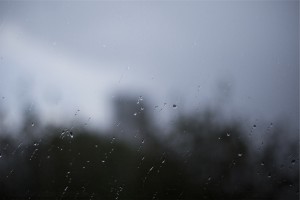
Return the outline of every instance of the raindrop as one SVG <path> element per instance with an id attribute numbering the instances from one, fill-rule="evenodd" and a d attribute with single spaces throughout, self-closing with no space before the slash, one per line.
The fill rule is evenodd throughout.
<path id="1" fill-rule="evenodd" d="M 295 165 L 296 160 L 294 159 L 290 162 L 294 165 Z"/>
<path id="2" fill-rule="evenodd" d="M 175 104 L 174 103 L 172 107 L 175 109 L 177 108 L 177 105 Z"/>
<path id="3" fill-rule="evenodd" d="M 73 136 L 73 132 L 71 131 L 70 130 L 69 134 L 71 138 L 75 137 Z"/>
<path id="4" fill-rule="evenodd" d="M 165 160 L 163 160 L 162 163 L 163 165 L 165 162 Z"/>
<path id="5" fill-rule="evenodd" d="M 100 161 L 103 163 L 105 163 L 105 160 Z"/>
<path id="6" fill-rule="evenodd" d="M 226 133 L 227 137 L 230 137 L 230 133 Z"/>
<path id="7" fill-rule="evenodd" d="M 241 153 L 239 153 L 238 156 L 241 157 L 244 155 Z"/>
<path id="8" fill-rule="evenodd" d="M 153 166 L 149 169 L 148 173 L 150 173 L 153 169 L 154 167 Z"/>
<path id="9" fill-rule="evenodd" d="M 62 131 L 61 134 L 62 137 L 65 133 L 65 131 Z"/>
<path id="10" fill-rule="evenodd" d="M 33 123 L 31 123 L 31 126 L 34 127 L 36 125 Z"/>
<path id="11" fill-rule="evenodd" d="M 136 112 L 132 115 L 136 116 L 138 114 Z"/>
<path id="12" fill-rule="evenodd" d="M 268 176 L 268 178 L 271 178 L 271 173 L 269 173 Z"/>
<path id="13" fill-rule="evenodd" d="M 142 111 L 145 109 L 142 107 L 139 109 Z"/>
<path id="14" fill-rule="evenodd" d="M 98 145 L 95 145 L 95 148 L 98 148 Z"/>
<path id="15" fill-rule="evenodd" d="M 0 153 L 0 158 L 2 158 L 2 153 Z"/>
<path id="16" fill-rule="evenodd" d="M 261 162 L 261 166 L 264 166 L 265 165 L 264 162 Z"/>
<path id="17" fill-rule="evenodd" d="M 35 155 L 37 153 L 38 149 L 35 149 L 31 155 L 30 159 L 29 160 L 31 161 Z"/>
<path id="18" fill-rule="evenodd" d="M 256 128 L 257 127 L 255 123 L 253 126 L 253 128 Z"/>
<path id="19" fill-rule="evenodd" d="M 143 97 L 141 96 L 139 96 L 137 103 L 138 104 L 140 104 L 141 101 L 143 101 Z"/>
<path id="20" fill-rule="evenodd" d="M 143 144 L 144 144 L 145 140 L 143 138 L 142 143 Z"/>
<path id="21" fill-rule="evenodd" d="M 208 180 L 209 181 L 211 181 L 211 177 L 209 175 Z"/>

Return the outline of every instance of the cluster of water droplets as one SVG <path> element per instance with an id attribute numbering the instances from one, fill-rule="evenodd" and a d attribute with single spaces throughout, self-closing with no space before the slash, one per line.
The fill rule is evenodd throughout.
<path id="1" fill-rule="evenodd" d="M 61 133 L 60 137 L 62 138 L 60 139 L 64 139 L 66 137 L 70 137 L 72 139 L 74 136 L 72 129 L 73 128 L 69 129 L 64 129 Z"/>
<path id="2" fill-rule="evenodd" d="M 132 114 L 135 116 L 136 116 L 140 114 L 144 111 L 145 108 L 143 107 L 142 103 L 143 99 L 144 101 L 143 96 L 139 96 L 137 100 L 136 104 L 140 106 L 138 110 Z"/>

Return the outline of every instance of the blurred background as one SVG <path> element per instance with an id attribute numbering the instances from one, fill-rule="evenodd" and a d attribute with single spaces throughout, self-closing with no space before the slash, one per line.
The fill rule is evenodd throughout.
<path id="1" fill-rule="evenodd" d="M 167 199 L 299 199 L 299 1 L 191 1 L 187 2 L 149 1 L 75 1 L 0 1 L 0 195 L 5 199 Z"/>

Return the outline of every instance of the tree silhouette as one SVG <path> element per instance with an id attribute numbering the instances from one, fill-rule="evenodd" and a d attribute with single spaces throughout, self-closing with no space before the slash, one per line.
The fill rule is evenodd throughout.
<path id="1" fill-rule="evenodd" d="M 282 126 L 275 126 L 265 140 L 264 148 L 256 151 L 239 121 L 222 123 L 216 119 L 217 113 L 210 110 L 200 113 L 190 113 L 186 115 L 181 115 L 176 119 L 172 130 L 163 138 L 157 138 L 156 132 L 161 129 L 154 126 L 150 115 L 142 108 L 147 108 L 146 102 L 141 101 L 137 104 L 136 98 L 123 96 L 118 98 L 115 103 L 116 113 L 115 119 L 120 125 L 112 127 L 107 133 L 93 131 L 80 127 L 76 128 L 76 132 L 60 127 L 51 126 L 39 127 L 30 125 L 32 120 L 38 117 L 34 115 L 27 115 L 22 130 L 16 134 L 21 137 L 14 138 L 2 132 L 0 140 L 0 196 L 4 199 L 22 199 L 26 198 L 35 199 L 299 199 L 299 186 L 298 155 L 299 141 L 284 140 L 282 134 L 286 129 Z M 27 135 L 25 140 L 21 135 Z"/>

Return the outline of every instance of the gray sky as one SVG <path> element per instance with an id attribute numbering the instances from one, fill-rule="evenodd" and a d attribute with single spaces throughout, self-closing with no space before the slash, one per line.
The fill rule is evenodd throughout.
<path id="1" fill-rule="evenodd" d="M 180 112 L 203 109 L 207 106 L 220 106 L 228 118 L 240 115 L 249 117 L 251 122 L 262 120 L 272 121 L 282 117 L 286 119 L 294 129 L 298 129 L 299 113 L 299 1 L 198 1 L 180 2 L 159 1 L 141 2 L 137 1 L 113 2 L 104 1 L 72 2 L 68 1 L 58 2 L 38 2 L 30 1 L 18 2 L 0 1 L 0 85 L 1 105 L 8 112 L 8 116 L 3 123 L 11 127 L 20 122 L 20 114 L 24 105 L 37 109 L 44 122 L 63 124 L 74 119 L 74 114 L 80 108 L 80 113 L 76 117 L 85 121 L 90 117 L 91 126 L 109 126 L 112 115 L 111 102 L 117 92 L 136 95 L 137 99 L 141 94 L 145 101 L 152 102 L 150 109 L 157 105 L 161 107 L 167 102 L 163 112 L 154 112 L 156 119 L 168 119 L 168 116 L 175 116 Z M 172 109 L 172 104 L 177 104 L 179 109 Z"/>

